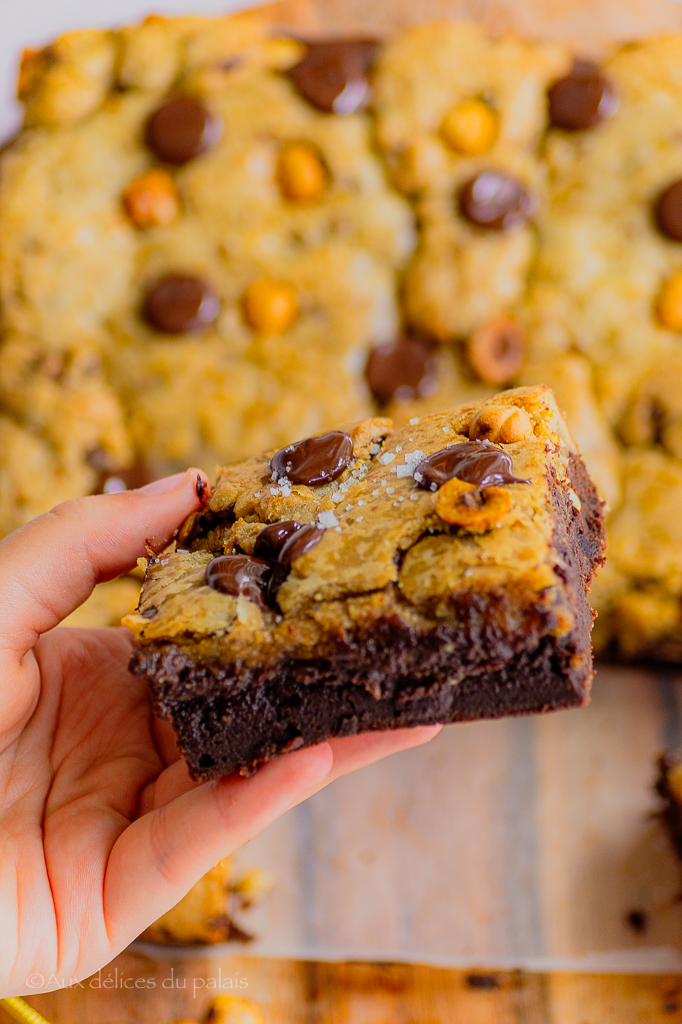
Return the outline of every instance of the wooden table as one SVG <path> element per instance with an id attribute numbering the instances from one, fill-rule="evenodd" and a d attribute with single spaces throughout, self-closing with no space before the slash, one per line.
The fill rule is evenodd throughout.
<path id="1" fill-rule="evenodd" d="M 260 1003 L 268 1024 L 646 1024 L 675 1024 L 682 1021 L 682 977 L 669 975 L 596 975 L 561 973 L 476 972 L 394 964 L 327 963 L 239 957 L 177 961 L 171 970 L 140 955 L 126 952 L 96 978 L 78 988 L 36 997 L 29 1001 L 54 1024 L 137 1024 L 169 1024 L 175 1018 L 200 1019 L 210 999 L 209 980 L 237 979 L 248 983 L 235 991 Z M 155 988 L 125 989 L 138 978 Z M 105 988 L 106 979 L 119 987 Z M 7 1020 L 0 1010 L 2 1024 Z"/>

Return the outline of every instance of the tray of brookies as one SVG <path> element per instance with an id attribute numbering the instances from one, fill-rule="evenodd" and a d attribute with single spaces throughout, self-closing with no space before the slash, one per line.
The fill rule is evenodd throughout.
<path id="1" fill-rule="evenodd" d="M 184 525 L 171 550 L 147 563 L 139 605 L 139 580 L 130 576 L 98 589 L 73 624 L 127 623 L 140 642 L 132 669 L 149 679 L 158 712 L 170 717 L 195 778 L 255 769 L 263 760 L 327 736 L 429 721 L 454 721 L 433 743 L 341 781 L 282 819 L 211 876 L 190 906 L 150 931 L 144 948 L 245 936 L 221 902 L 251 902 L 255 865 L 275 879 L 274 891 L 248 914 L 258 951 L 277 954 L 615 969 L 678 969 L 682 962 L 679 872 L 669 835 L 682 839 L 679 681 L 682 634 L 682 8 L 670 0 L 643 5 L 451 2 L 352 4 L 313 0 L 205 16 L 155 13 L 120 27 L 113 4 L 82 11 L 82 27 L 41 39 L 27 15 L 13 15 L 22 123 L 0 154 L 0 530 L 4 534 L 68 497 L 127 489 L 191 464 L 205 467 L 215 484 L 208 508 Z"/>

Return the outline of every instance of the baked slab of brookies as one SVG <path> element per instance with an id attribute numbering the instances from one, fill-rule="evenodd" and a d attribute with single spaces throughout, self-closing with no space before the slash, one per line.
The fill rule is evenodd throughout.
<path id="1" fill-rule="evenodd" d="M 593 617 L 585 596 L 593 573 L 604 557 L 602 505 L 549 389 L 529 386 L 418 420 L 393 433 L 390 420 L 373 418 L 222 470 L 206 510 L 187 521 L 170 547 L 148 564 L 138 612 L 124 620 L 139 640 L 131 670 L 148 678 L 158 712 L 170 717 L 193 776 L 206 778 L 240 770 L 244 775 L 277 754 L 329 738 L 373 730 L 533 712 L 585 704 L 593 671 L 589 636 Z"/>

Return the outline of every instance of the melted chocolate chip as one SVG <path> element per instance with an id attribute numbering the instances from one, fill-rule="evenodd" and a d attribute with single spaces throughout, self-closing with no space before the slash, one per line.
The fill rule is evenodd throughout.
<path id="1" fill-rule="evenodd" d="M 587 130 L 613 114 L 617 108 L 618 102 L 611 83 L 604 75 L 598 65 L 587 61 L 576 61 L 571 72 L 554 83 L 548 90 L 549 112 L 551 123 L 556 127 L 569 131 Z"/>
<path id="2" fill-rule="evenodd" d="M 290 567 L 291 563 L 301 557 L 319 543 L 325 531 L 315 524 L 309 524 L 302 527 L 291 535 L 286 541 L 279 552 L 278 564 Z"/>
<path id="3" fill-rule="evenodd" d="M 285 521 L 268 525 L 259 532 L 255 540 L 254 553 L 256 557 L 276 561 L 283 546 L 292 535 L 301 529 L 301 524 L 295 521 Z"/>
<path id="4" fill-rule="evenodd" d="M 235 596 L 243 595 L 259 604 L 263 604 L 264 593 L 270 580 L 273 568 L 271 562 L 246 555 L 223 555 L 215 558 L 208 564 L 206 571 L 206 582 L 210 587 L 223 593 Z"/>
<path id="5" fill-rule="evenodd" d="M 414 471 L 414 480 L 422 487 L 433 491 L 437 490 L 450 479 L 454 477 L 479 487 L 499 486 L 504 484 L 525 483 L 530 481 L 517 478 L 513 475 L 511 458 L 507 453 L 485 441 L 468 441 L 439 451 L 421 461 Z"/>
<path id="6" fill-rule="evenodd" d="M 148 291 L 144 301 L 143 314 L 146 321 L 159 332 L 170 334 L 196 333 L 208 327 L 217 317 L 220 307 L 220 302 L 216 294 L 205 281 L 191 275 L 172 274 L 158 280 Z"/>
<path id="7" fill-rule="evenodd" d="M 436 364 L 433 354 L 433 346 L 425 339 L 413 336 L 404 336 L 394 341 L 386 342 L 374 348 L 369 355 L 365 371 L 366 380 L 373 395 L 378 403 L 385 404 L 394 399 L 398 401 L 409 401 L 417 397 L 425 397 L 434 392 L 436 385 Z"/>
<path id="8" fill-rule="evenodd" d="M 365 108 L 368 102 L 370 90 L 368 77 L 377 45 L 375 41 L 358 39 L 310 43 L 303 59 L 288 72 L 300 94 L 313 106 L 327 113 L 349 114 Z"/>
<path id="9" fill-rule="evenodd" d="M 177 96 L 168 100 L 153 112 L 147 122 L 145 134 L 146 144 L 157 157 L 164 162 L 176 165 L 184 164 L 212 147 L 220 136 L 220 126 L 199 101 L 189 96 Z"/>
<path id="10" fill-rule="evenodd" d="M 654 214 L 657 226 L 663 235 L 675 241 L 682 241 L 682 179 L 678 179 L 670 184 L 659 196 L 654 207 Z"/>
<path id="11" fill-rule="evenodd" d="M 492 230 L 505 230 L 524 222 L 534 212 L 536 204 L 522 184 L 515 179 L 499 171 L 482 171 L 464 184 L 459 193 L 459 211 L 464 218 L 476 226 Z"/>
<path id="12" fill-rule="evenodd" d="M 324 531 L 315 524 L 308 524 L 293 532 L 281 547 L 268 587 L 268 599 L 273 602 L 277 592 L 289 574 L 292 562 L 301 557 L 319 543 L 322 538 Z"/>
<path id="13" fill-rule="evenodd" d="M 309 438 L 287 446 L 276 453 L 270 463 L 270 468 L 276 479 L 286 477 L 290 483 L 315 486 L 329 482 L 335 479 L 351 464 L 353 451 L 352 439 L 346 434 L 340 431 L 333 431 L 323 435 Z"/>

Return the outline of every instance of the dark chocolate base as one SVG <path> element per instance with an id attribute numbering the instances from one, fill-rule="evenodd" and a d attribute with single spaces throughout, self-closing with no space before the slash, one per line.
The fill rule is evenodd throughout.
<path id="1" fill-rule="evenodd" d="M 200 697 L 173 704 L 169 711 L 179 743 L 195 778 L 209 778 L 238 770 L 249 775 L 259 764 L 283 752 L 322 741 L 335 736 L 350 736 L 360 732 L 530 713 L 584 704 L 588 696 L 590 672 L 576 672 L 570 665 L 572 651 L 559 651 L 547 638 L 535 652 L 524 653 L 497 671 L 484 672 L 454 685 L 443 681 L 414 687 L 407 684 L 393 696 L 376 699 L 363 686 L 350 682 L 341 686 L 304 682 L 289 676 L 268 685 L 251 688 L 236 697 Z"/>
<path id="2" fill-rule="evenodd" d="M 284 661 L 266 671 L 198 661 L 191 639 L 185 644 L 153 644 L 139 649 L 132 658 L 131 671 L 148 678 L 157 711 L 171 718 L 182 751 L 195 778 L 205 779 L 239 771 L 246 776 L 275 755 L 338 736 L 350 736 L 360 732 L 524 714 L 583 705 L 588 699 L 592 674 L 590 631 L 593 615 L 586 599 L 586 585 L 603 555 L 602 505 L 579 460 L 573 464 L 573 485 L 583 504 L 578 512 L 557 482 L 551 488 L 556 523 L 554 545 L 565 582 L 565 606 L 558 608 L 539 604 L 520 619 L 511 593 L 468 596 L 452 603 L 452 619 L 427 631 L 415 631 L 399 616 L 374 622 L 371 633 L 340 638 L 332 658 Z M 575 626 L 568 634 L 557 628 L 562 612 L 571 610 Z"/>

